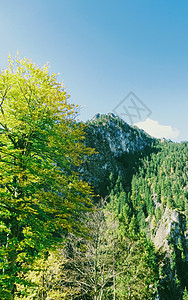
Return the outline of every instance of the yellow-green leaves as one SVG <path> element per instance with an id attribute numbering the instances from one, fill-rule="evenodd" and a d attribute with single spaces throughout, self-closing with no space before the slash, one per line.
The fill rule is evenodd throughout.
<path id="1" fill-rule="evenodd" d="M 91 203 L 91 190 L 88 184 L 81 181 L 78 174 L 72 171 L 93 151 L 85 147 L 83 143 L 84 135 L 83 126 L 75 121 L 77 106 L 68 103 L 68 96 L 62 83 L 58 83 L 56 74 L 49 75 L 48 65 L 41 68 L 27 59 L 20 59 L 18 55 L 15 60 L 9 59 L 9 67 L 0 73 L 0 178 L 1 182 L 0 189 L 0 253 L 2 258 L 1 262 L 3 272 L 0 272 L 0 292 L 7 284 L 8 293 L 4 299 L 9 299 L 15 290 L 15 282 L 22 267 L 44 250 L 49 249 L 60 241 L 64 232 L 69 231 L 81 231 L 82 229 L 79 219 L 80 213 L 87 210 Z M 7 283 L 6 276 L 10 276 L 11 280 Z"/>

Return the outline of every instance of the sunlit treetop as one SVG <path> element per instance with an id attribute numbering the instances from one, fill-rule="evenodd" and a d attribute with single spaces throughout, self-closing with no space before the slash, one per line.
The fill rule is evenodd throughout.
<path id="1" fill-rule="evenodd" d="M 84 136 L 84 125 L 75 121 L 78 106 L 68 103 L 68 96 L 62 83 L 58 83 L 56 74 L 50 75 L 48 65 L 41 68 L 26 58 L 22 59 L 18 55 L 13 61 L 10 56 L 8 68 L 0 73 L 0 176 L 1 180 L 0 191 L 0 254 L 3 258 L 0 263 L 4 273 L 0 279 L 4 281 L 6 290 L 6 274 L 10 274 L 9 287 L 14 282 L 22 263 L 45 249 L 50 249 L 68 231 L 73 231 L 79 233 L 85 231 L 80 221 L 80 215 L 91 207 L 92 191 L 88 184 L 82 181 L 80 176 L 76 171 L 76 167 L 94 151 L 85 147 L 83 142 Z M 5 299 L 10 299 L 6 294 Z"/>

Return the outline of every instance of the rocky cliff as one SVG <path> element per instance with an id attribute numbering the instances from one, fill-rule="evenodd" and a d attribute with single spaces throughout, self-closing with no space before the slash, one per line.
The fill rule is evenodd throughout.
<path id="1" fill-rule="evenodd" d="M 135 127 L 131 127 L 122 120 L 113 114 L 103 115 L 98 114 L 91 121 L 86 122 L 86 138 L 85 142 L 87 146 L 95 148 L 97 152 L 89 161 L 83 165 L 82 170 L 83 177 L 93 185 L 96 193 L 103 196 L 114 194 L 120 187 L 126 193 L 125 203 L 129 197 L 128 205 L 132 215 L 137 216 L 138 228 L 146 233 L 148 238 L 152 240 L 155 246 L 158 259 L 160 277 L 159 294 L 159 299 L 182 299 L 185 286 L 188 290 L 188 241 L 187 237 L 188 191 L 187 186 L 188 172 L 187 168 L 188 152 L 188 142 L 180 145 L 163 140 L 163 141 L 158 140 L 151 137 L 143 131 Z"/>

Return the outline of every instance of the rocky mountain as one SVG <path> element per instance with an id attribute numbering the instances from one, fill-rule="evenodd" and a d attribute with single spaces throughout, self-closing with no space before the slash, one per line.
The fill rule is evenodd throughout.
<path id="1" fill-rule="evenodd" d="M 99 194 L 105 196 L 109 191 L 109 184 L 114 185 L 119 175 L 124 179 L 123 182 L 124 186 L 127 191 L 130 189 L 131 179 L 133 175 L 139 167 L 140 159 L 156 150 L 153 145 L 157 142 L 143 131 L 130 126 L 118 117 L 111 113 L 112 114 L 104 115 L 96 114 L 92 120 L 87 122 L 86 137 L 85 145 L 96 149 L 97 154 L 92 157 L 89 163 L 86 163 L 87 168 L 84 168 L 85 179 L 89 180 Z"/>
<path id="2" fill-rule="evenodd" d="M 123 211 L 129 211 L 129 218 L 135 217 L 138 232 L 144 232 L 149 240 L 153 242 L 155 246 L 158 263 L 159 273 L 158 294 L 157 299 L 185 299 L 186 289 L 188 290 L 188 210 L 188 142 L 177 144 L 170 141 L 154 139 L 143 131 L 135 127 L 130 126 L 118 117 L 112 114 L 104 115 L 97 114 L 92 120 L 86 123 L 86 138 L 85 142 L 87 146 L 95 148 L 97 153 L 91 157 L 90 161 L 86 162 L 81 169 L 84 178 L 92 184 L 96 194 L 103 196 L 109 196 L 109 201 L 116 201 L 119 215 Z"/>

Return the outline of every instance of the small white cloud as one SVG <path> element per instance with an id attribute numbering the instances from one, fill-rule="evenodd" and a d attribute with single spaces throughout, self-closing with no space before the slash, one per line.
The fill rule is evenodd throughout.
<path id="1" fill-rule="evenodd" d="M 155 121 L 149 118 L 148 117 L 145 121 L 136 123 L 134 125 L 141 129 L 142 129 L 152 136 L 156 138 L 160 138 L 173 139 L 179 136 L 179 132 L 180 131 L 175 128 L 170 127 L 172 126 L 166 125 L 162 125 L 157 121 Z"/>

